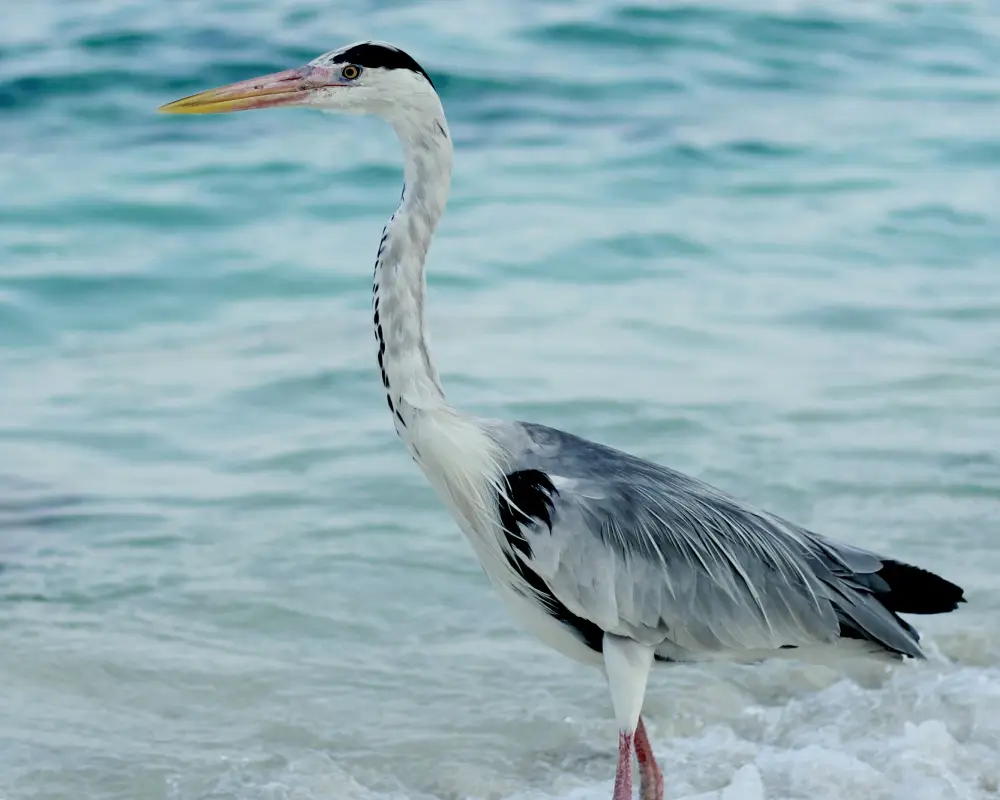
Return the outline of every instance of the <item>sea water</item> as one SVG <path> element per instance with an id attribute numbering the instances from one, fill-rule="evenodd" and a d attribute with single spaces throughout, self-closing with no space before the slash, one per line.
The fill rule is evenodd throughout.
<path id="1" fill-rule="evenodd" d="M 4 4 L 0 17 L 0 796 L 3 800 L 386 799 L 608 800 L 618 737 L 603 677 L 544 648 L 508 618 L 450 518 L 396 439 L 380 385 L 370 324 L 370 275 L 382 225 L 400 197 L 400 150 L 381 122 L 294 110 L 199 118 L 156 115 L 156 106 L 196 91 L 290 67 L 360 38 L 402 45 L 431 73 L 444 101 L 456 147 L 453 193 L 429 259 L 431 343 L 451 402 L 474 414 L 540 421 L 663 462 L 810 528 L 932 569 L 966 588 L 969 604 L 947 617 L 916 618 L 931 658 L 922 664 L 660 668 L 650 679 L 645 714 L 670 799 L 949 800 L 997 797 L 1000 777 L 1000 223 L 1000 21 L 991 2 L 487 0 L 417 2 L 285 0 L 38 0 Z"/>

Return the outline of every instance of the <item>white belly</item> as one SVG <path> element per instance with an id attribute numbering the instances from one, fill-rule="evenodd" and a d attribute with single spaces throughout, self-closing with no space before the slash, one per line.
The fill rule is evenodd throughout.
<path id="1" fill-rule="evenodd" d="M 603 667 L 603 656 L 593 650 L 582 641 L 573 629 L 554 618 L 532 601 L 521 596 L 509 588 L 496 586 L 497 591 L 515 620 L 534 634 L 544 643 L 563 655 L 578 662 Z"/>
<path id="2" fill-rule="evenodd" d="M 442 492 L 441 497 L 449 508 L 479 559 L 480 564 L 495 589 L 516 621 L 533 633 L 544 643 L 570 659 L 583 663 L 603 667 L 603 655 L 590 648 L 582 641 L 573 629 L 554 618 L 539 604 L 525 597 L 511 586 L 511 576 L 501 569 L 496 570 L 497 574 L 491 574 L 490 566 L 497 563 L 496 551 L 499 544 L 492 530 L 499 528 L 495 520 L 482 520 L 482 527 L 490 532 L 484 534 L 476 531 L 454 505 L 452 499 L 446 492 Z"/>

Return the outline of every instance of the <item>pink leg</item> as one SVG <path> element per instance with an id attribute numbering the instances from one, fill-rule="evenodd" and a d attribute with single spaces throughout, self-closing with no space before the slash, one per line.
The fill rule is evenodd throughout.
<path id="1" fill-rule="evenodd" d="M 640 790 L 641 800 L 663 800 L 664 796 L 663 776 L 655 758 L 647 736 L 642 717 L 640 716 L 635 736 L 635 748 L 639 766 L 640 778 Z"/>
<path id="2" fill-rule="evenodd" d="M 632 766 L 633 734 L 621 731 L 619 738 L 619 756 L 615 781 L 613 800 L 632 800 Z"/>

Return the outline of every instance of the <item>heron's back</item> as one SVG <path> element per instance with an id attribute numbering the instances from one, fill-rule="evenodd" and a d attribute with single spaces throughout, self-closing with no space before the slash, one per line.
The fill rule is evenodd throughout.
<path id="1" fill-rule="evenodd" d="M 963 601 L 962 588 L 927 570 L 826 538 L 769 513 L 757 510 L 688 475 L 555 429 L 528 423 L 509 423 L 505 435 L 517 466 L 507 474 L 511 495 L 501 508 L 511 552 L 550 612 L 577 628 L 578 637 L 596 649 L 604 631 L 654 645 L 662 656 L 677 660 L 793 649 L 850 640 L 898 655 L 922 657 L 918 632 L 898 614 L 946 614 Z"/>

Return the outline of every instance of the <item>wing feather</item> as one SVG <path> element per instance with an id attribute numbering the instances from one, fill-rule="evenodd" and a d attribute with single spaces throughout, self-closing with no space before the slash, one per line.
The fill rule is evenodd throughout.
<path id="1" fill-rule="evenodd" d="M 521 423 L 527 439 L 517 457 L 517 468 L 541 471 L 551 480 L 550 512 L 544 524 L 527 519 L 519 526 L 526 548 L 517 555 L 541 578 L 553 596 L 572 613 L 599 626 L 602 630 L 654 645 L 669 642 L 675 649 L 693 654 L 724 651 L 766 650 L 829 643 L 854 631 L 893 652 L 921 656 L 915 631 L 872 595 L 889 587 L 876 573 L 885 562 L 873 553 L 831 541 L 770 514 L 748 507 L 704 483 L 661 466 L 544 426 Z"/>

